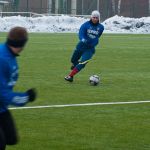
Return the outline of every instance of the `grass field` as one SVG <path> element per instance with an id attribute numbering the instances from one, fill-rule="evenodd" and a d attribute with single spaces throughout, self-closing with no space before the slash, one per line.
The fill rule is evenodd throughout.
<path id="1" fill-rule="evenodd" d="M 30 34 L 30 39 L 25 49 L 19 58 L 18 58 L 20 66 L 20 77 L 15 90 L 20 91 L 24 91 L 29 88 L 36 87 L 38 92 L 38 98 L 36 102 L 28 105 L 29 106 L 64 104 L 89 103 L 102 102 L 116 102 L 133 101 L 150 100 L 150 35 L 106 34 L 102 36 L 100 45 L 97 47 L 96 54 L 91 61 L 82 72 L 77 75 L 73 83 L 68 83 L 64 81 L 64 76 L 70 72 L 70 58 L 73 50 L 78 39 L 76 34 L 58 34 Z M 116 105 L 94 106 L 74 107 L 58 108 L 33 109 L 23 110 L 11 110 L 16 121 L 20 137 L 19 145 L 8 147 L 8 150 L 150 150 L 150 104 L 137 104 Z M 89 75 L 96 74 L 100 76 L 101 80 L 100 85 L 94 87 L 89 85 L 88 81 Z M 5 34 L 0 34 L 0 41 L 3 42 L 5 38 Z"/>

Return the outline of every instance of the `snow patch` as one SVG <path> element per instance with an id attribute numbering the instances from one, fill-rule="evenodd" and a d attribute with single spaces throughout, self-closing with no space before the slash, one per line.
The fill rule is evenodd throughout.
<path id="1" fill-rule="evenodd" d="M 79 31 L 80 25 L 90 19 L 85 19 L 81 17 L 73 17 L 65 15 L 61 15 L 63 16 L 47 16 L 32 18 L 34 17 L 11 16 L 13 17 L 0 17 L 0 24 L 1 22 L 0 28 L 0 32 L 8 32 L 12 27 L 19 26 L 25 27 L 30 32 L 40 32 L 53 33 L 58 32 L 56 33 L 65 32 L 71 32 L 75 33 Z M 110 18 L 106 20 L 102 23 L 104 25 L 105 29 L 104 33 L 135 33 L 150 34 L 150 17 L 135 18 L 121 17 L 116 15 L 116 16 Z"/>

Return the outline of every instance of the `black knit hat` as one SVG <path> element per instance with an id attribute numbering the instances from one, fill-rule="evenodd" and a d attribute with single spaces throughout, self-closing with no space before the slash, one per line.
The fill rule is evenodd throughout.
<path id="1" fill-rule="evenodd" d="M 24 47 L 28 39 L 28 34 L 26 28 L 22 27 L 15 27 L 13 28 L 9 31 L 6 43 L 10 46 L 17 48 L 19 48 Z"/>

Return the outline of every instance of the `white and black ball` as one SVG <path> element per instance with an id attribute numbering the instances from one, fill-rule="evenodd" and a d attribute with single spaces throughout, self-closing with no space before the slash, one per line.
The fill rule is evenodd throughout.
<path id="1" fill-rule="evenodd" d="M 100 77 L 97 75 L 93 75 L 89 77 L 89 81 L 90 85 L 96 86 L 97 85 L 100 83 Z"/>

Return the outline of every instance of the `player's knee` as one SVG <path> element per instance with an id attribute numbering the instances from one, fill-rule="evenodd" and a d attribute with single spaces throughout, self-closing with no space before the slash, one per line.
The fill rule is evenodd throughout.
<path id="1" fill-rule="evenodd" d="M 72 63 L 75 63 L 79 61 L 77 59 L 72 57 L 71 60 Z"/>

